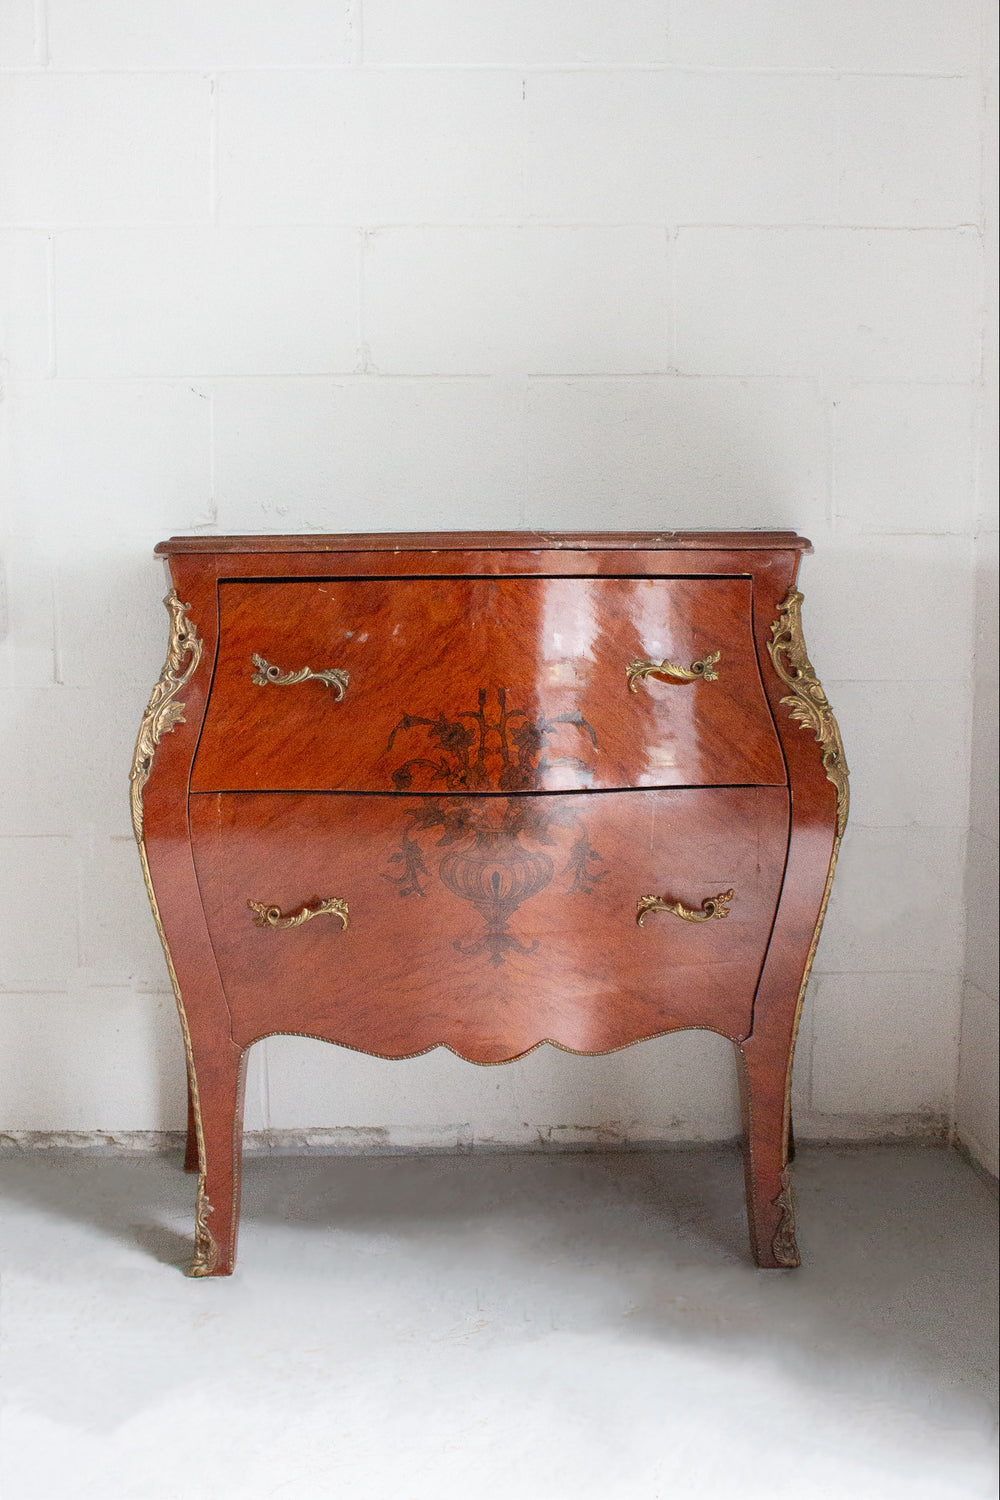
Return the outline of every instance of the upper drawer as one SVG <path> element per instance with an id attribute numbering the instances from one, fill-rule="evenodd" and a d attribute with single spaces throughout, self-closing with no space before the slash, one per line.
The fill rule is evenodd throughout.
<path id="1" fill-rule="evenodd" d="M 784 763 L 762 687 L 751 634 L 748 578 L 479 578 L 327 580 L 220 583 L 220 643 L 210 700 L 192 778 L 192 790 L 299 790 L 507 792 L 721 784 L 784 784 Z M 682 675 L 642 673 L 636 665 L 667 661 Z"/>

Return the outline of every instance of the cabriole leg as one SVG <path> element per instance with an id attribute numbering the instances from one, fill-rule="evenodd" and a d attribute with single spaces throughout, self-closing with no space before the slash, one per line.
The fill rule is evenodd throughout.
<path id="1" fill-rule="evenodd" d="M 239 1218 L 245 1067 L 246 1055 L 227 1038 L 212 1048 L 194 1046 L 193 1061 L 197 1082 L 197 1106 L 200 1110 L 199 1170 L 194 1255 L 187 1274 L 194 1277 L 230 1275 L 234 1269 Z"/>
<path id="2" fill-rule="evenodd" d="M 751 1037 L 737 1050 L 743 1125 L 743 1150 L 747 1209 L 751 1246 L 756 1264 L 764 1268 L 792 1268 L 801 1264 L 796 1239 L 788 1151 L 788 1125 L 785 1106 L 786 1080 L 791 1061 L 788 1048 L 764 1047 Z"/>

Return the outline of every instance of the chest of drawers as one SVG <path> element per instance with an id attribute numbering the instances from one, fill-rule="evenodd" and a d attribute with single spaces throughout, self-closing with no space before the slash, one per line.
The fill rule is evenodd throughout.
<path id="1" fill-rule="evenodd" d="M 199 1173 L 192 1275 L 231 1273 L 238 1225 L 243 1079 L 248 1048 L 270 1033 L 303 1034 L 390 1059 L 444 1045 L 474 1063 L 504 1063 L 543 1043 L 598 1055 L 681 1028 L 712 1028 L 736 1045 L 743 1104 L 747 1201 L 752 1251 L 761 1267 L 798 1264 L 789 1173 L 789 1081 L 797 1021 L 847 814 L 847 771 L 838 728 L 803 646 L 796 572 L 806 542 L 792 533 L 468 534 L 176 538 L 159 545 L 172 574 L 168 657 L 141 724 L 131 775 L 131 809 L 146 883 L 178 1005 L 190 1084 L 187 1166 Z"/>

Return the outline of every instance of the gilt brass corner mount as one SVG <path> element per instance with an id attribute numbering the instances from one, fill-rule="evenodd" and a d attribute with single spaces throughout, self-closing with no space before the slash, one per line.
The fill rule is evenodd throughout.
<path id="1" fill-rule="evenodd" d="M 203 649 L 194 626 L 185 616 L 190 605 L 182 603 L 175 589 L 171 589 L 164 600 L 170 619 L 170 633 L 166 660 L 159 679 L 153 689 L 140 724 L 130 772 L 130 802 L 133 827 L 136 839 L 141 843 L 143 830 L 143 793 L 150 776 L 156 748 L 162 736 L 184 721 L 184 704 L 178 697 L 197 669 Z"/>
<path id="2" fill-rule="evenodd" d="M 792 590 L 780 607 L 778 618 L 772 624 L 768 651 L 778 677 L 793 691 L 779 701 L 789 708 L 791 717 L 803 728 L 812 730 L 821 747 L 822 763 L 828 779 L 835 786 L 837 797 L 837 839 L 843 834 L 849 812 L 849 773 L 839 727 L 829 702 L 809 658 L 805 645 L 801 619 L 802 593 Z"/>
<path id="3" fill-rule="evenodd" d="M 195 1220 L 195 1243 L 193 1256 L 186 1274 L 191 1278 L 211 1277 L 219 1262 L 219 1248 L 209 1228 L 209 1217 L 213 1210 L 205 1188 L 204 1178 L 200 1177 L 199 1181 Z"/>

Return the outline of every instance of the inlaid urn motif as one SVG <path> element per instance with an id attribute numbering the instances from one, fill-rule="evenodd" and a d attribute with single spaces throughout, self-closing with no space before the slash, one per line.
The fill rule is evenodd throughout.
<path id="1" fill-rule="evenodd" d="M 453 940 L 454 949 L 468 956 L 487 954 L 491 963 L 499 967 L 510 952 L 531 953 L 539 947 L 537 938 L 527 945 L 508 930 L 508 923 L 521 906 L 549 886 L 556 873 L 555 861 L 544 846 L 557 850 L 559 841 L 553 830 L 558 822 L 552 809 L 525 798 L 492 799 L 433 798 L 412 808 L 409 827 L 389 861 L 402 871 L 397 875 L 386 875 L 402 897 L 426 894 L 431 876 L 418 835 L 431 830 L 442 830 L 433 848 L 444 849 L 437 862 L 437 877 L 453 895 L 473 906 L 486 925 L 479 937 Z M 586 828 L 571 809 L 561 811 L 558 823 L 576 834 L 560 876 L 570 876 L 569 893 L 591 894 L 595 885 L 605 876 L 600 855 L 591 848 Z"/>

